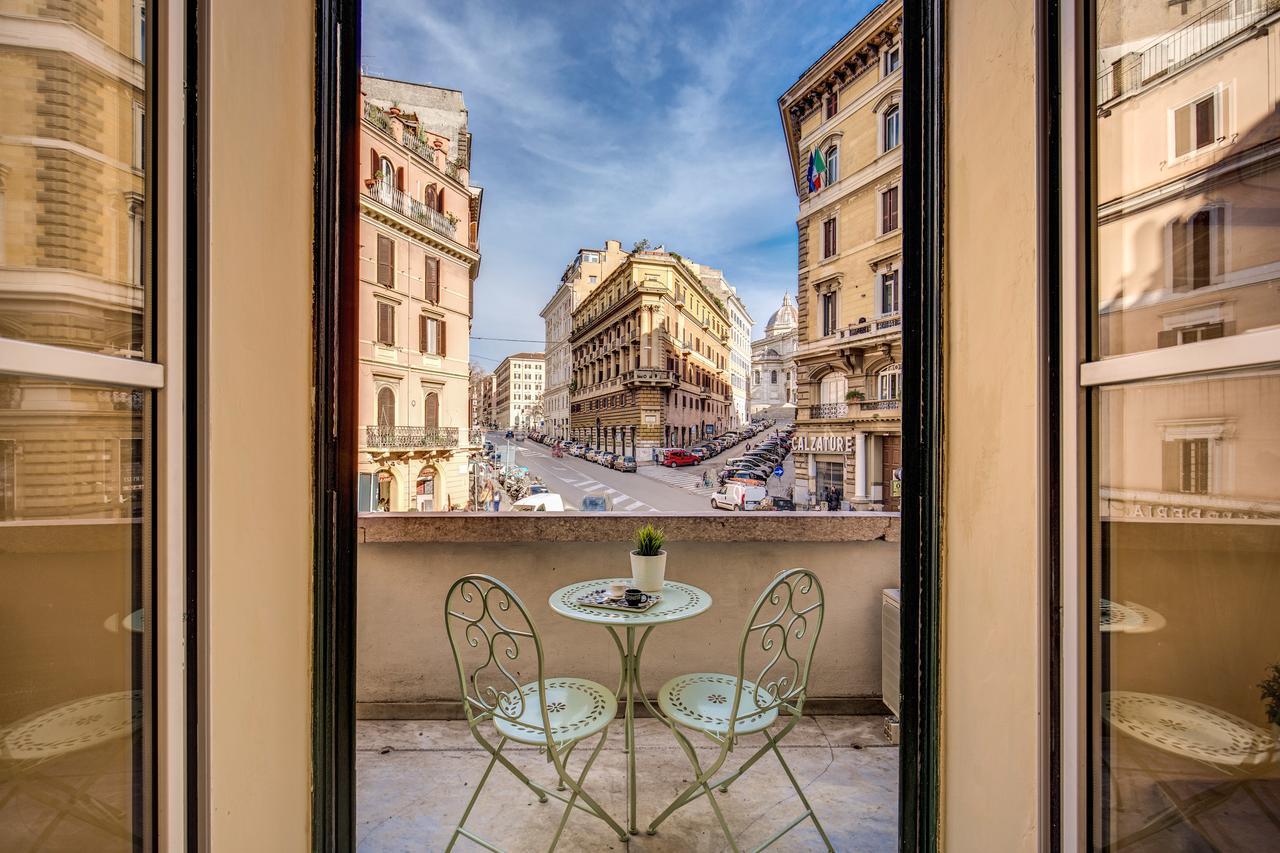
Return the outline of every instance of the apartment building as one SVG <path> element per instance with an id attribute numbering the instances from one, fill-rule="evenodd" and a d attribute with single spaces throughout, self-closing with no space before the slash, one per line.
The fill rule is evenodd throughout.
<path id="1" fill-rule="evenodd" d="M 763 337 L 751 342 L 751 374 L 750 395 L 752 416 L 765 416 L 788 421 L 794 420 L 796 415 L 796 380 L 795 357 L 798 335 L 798 314 L 794 300 L 786 293 L 781 305 L 770 317 L 765 326 Z"/>
<path id="2" fill-rule="evenodd" d="M 499 430 L 511 429 L 520 430 L 543 429 L 543 396 L 545 384 L 545 354 L 538 352 L 523 352 L 507 356 L 494 372 L 494 420 Z"/>
<path id="3" fill-rule="evenodd" d="M 558 438 L 567 438 L 570 430 L 570 387 L 572 363 L 570 335 L 572 328 L 572 313 L 575 306 L 622 262 L 626 255 L 619 241 L 608 240 L 603 249 L 582 248 L 566 268 L 552 297 L 540 312 L 545 324 L 546 382 L 544 394 L 544 415 L 547 432 Z"/>
<path id="4" fill-rule="evenodd" d="M 732 392 L 732 401 L 727 428 L 739 426 L 749 421 L 749 384 L 751 360 L 751 332 L 754 322 L 742 299 L 737 295 L 737 290 L 726 281 L 722 271 L 697 264 L 701 280 L 714 296 L 720 300 L 729 317 L 729 379 Z"/>
<path id="5" fill-rule="evenodd" d="M 805 72 L 778 100 L 798 201 L 797 380 L 796 499 L 802 503 L 834 499 L 855 509 L 898 509 L 901 486 L 901 271 L 902 4 L 890 2 L 876 7 Z"/>
<path id="6" fill-rule="evenodd" d="M 697 265 L 674 253 L 660 250 L 635 250 L 574 309 L 572 334 L 571 419 L 572 437 L 611 451 L 640 454 L 659 447 L 690 444 L 699 437 L 723 431 L 731 420 L 732 391 L 729 382 L 730 317 L 717 296 L 701 281 Z"/>
<path id="7" fill-rule="evenodd" d="M 475 443 L 471 432 L 469 346 L 475 278 L 479 268 L 478 231 L 483 189 L 469 183 L 471 140 L 462 92 L 364 75 L 362 83 L 360 230 L 360 505 L 363 510 L 428 511 L 466 506 L 469 486 L 467 458 Z"/>

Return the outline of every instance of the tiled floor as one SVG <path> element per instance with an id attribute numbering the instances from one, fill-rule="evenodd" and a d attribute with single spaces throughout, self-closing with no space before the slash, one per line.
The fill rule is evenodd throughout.
<path id="1" fill-rule="evenodd" d="M 357 842 L 359 851 L 442 851 L 489 758 L 472 739 L 465 722 L 361 721 L 357 733 Z M 783 752 L 838 851 L 887 851 L 896 849 L 898 750 L 884 739 L 882 717 L 807 717 L 784 741 Z M 601 822 L 575 809 L 557 849 L 563 851 L 720 851 L 729 849 L 705 797 L 678 811 L 650 838 L 643 828 L 692 779 L 689 763 L 667 729 L 654 719 L 637 720 L 639 768 L 638 817 L 641 833 L 624 845 Z M 543 804 L 499 765 L 484 790 L 466 826 L 505 851 L 546 850 L 564 807 L 553 799 Z M 775 758 L 766 755 L 718 800 L 743 850 L 760 845 L 803 811 Z M 621 721 L 610 728 L 609 740 L 587 779 L 587 789 L 618 822 L 625 823 L 626 809 Z M 542 784 L 553 785 L 554 771 L 534 747 L 509 747 L 514 763 Z M 781 851 L 825 850 L 811 823 L 807 822 L 786 835 L 773 849 Z M 744 739 L 730 759 L 749 756 L 762 740 L 758 736 Z M 698 750 L 703 766 L 716 752 L 709 742 Z M 454 849 L 461 851 L 480 849 L 463 838 Z M 569 770 L 576 773 L 586 755 L 572 757 Z"/>

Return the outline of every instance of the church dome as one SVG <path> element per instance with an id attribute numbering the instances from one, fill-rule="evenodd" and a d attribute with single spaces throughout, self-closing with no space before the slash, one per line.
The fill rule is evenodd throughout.
<path id="1" fill-rule="evenodd" d="M 792 331 L 798 329 L 798 312 L 790 294 L 786 293 L 782 305 L 769 319 L 765 328 L 766 336 Z"/>

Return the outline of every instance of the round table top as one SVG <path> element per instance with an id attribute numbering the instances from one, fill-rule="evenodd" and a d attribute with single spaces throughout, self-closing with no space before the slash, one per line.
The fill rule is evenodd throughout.
<path id="1" fill-rule="evenodd" d="M 48 709 L 18 722 L 6 731 L 0 733 L 0 756 L 12 760 L 29 760 L 44 759 L 91 747 L 129 734 L 141 725 L 141 704 L 136 691 L 122 691 L 77 699 Z"/>
<path id="2" fill-rule="evenodd" d="M 557 590 L 550 596 L 549 603 L 554 611 L 568 618 L 590 623 L 622 626 L 655 625 L 679 621 L 697 616 L 711 607 L 712 599 L 708 592 L 691 585 L 665 580 L 661 593 L 663 601 L 644 611 L 632 612 L 582 605 L 576 601 L 577 597 L 592 590 L 607 588 L 614 581 L 632 582 L 631 578 L 607 578 L 576 583 Z"/>
<path id="3" fill-rule="evenodd" d="M 1103 694 L 1102 715 L 1108 723 L 1131 737 L 1170 753 L 1225 767 L 1245 767 L 1275 763 L 1280 758 L 1280 743 L 1272 734 L 1228 712 L 1191 700 L 1156 694 L 1122 691 Z"/>
<path id="4" fill-rule="evenodd" d="M 1100 605 L 1100 631 L 1105 632 L 1115 632 L 1139 634 L 1157 631 L 1166 626 L 1166 620 L 1161 614 L 1149 608 L 1131 601 L 1116 602 L 1101 598 Z"/>

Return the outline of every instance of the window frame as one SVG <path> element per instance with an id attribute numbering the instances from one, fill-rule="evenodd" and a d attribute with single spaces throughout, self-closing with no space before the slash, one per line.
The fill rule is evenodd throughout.
<path id="1" fill-rule="evenodd" d="M 897 181 L 877 190 L 877 237 L 894 234 L 900 231 L 902 226 L 901 210 L 902 212 L 901 185 Z M 886 227 L 889 218 L 885 209 L 886 202 L 891 196 L 893 200 L 892 227 Z"/>

